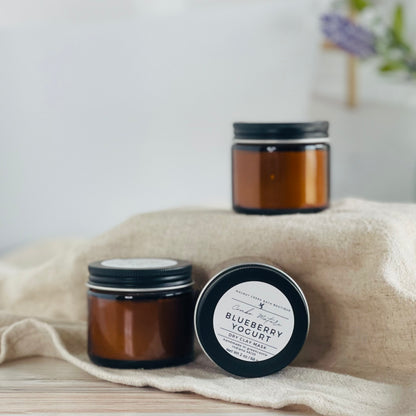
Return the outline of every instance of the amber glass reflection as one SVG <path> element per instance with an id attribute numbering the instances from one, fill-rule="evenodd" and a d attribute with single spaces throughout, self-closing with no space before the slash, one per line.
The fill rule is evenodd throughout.
<path id="1" fill-rule="evenodd" d="M 158 294 L 150 295 L 121 295 L 111 294 L 90 289 L 88 297 L 89 312 L 88 333 L 88 351 L 91 359 L 96 363 L 116 367 L 143 367 L 147 368 L 178 364 L 190 361 L 193 355 L 193 295 L 191 290 L 177 295 L 162 295 Z"/>
<path id="2" fill-rule="evenodd" d="M 309 210 L 316 211 L 326 208 L 329 202 L 329 146 L 324 144 L 298 146 L 286 148 L 282 146 L 248 146 L 239 144 L 233 146 L 233 204 L 236 209 L 275 211 L 294 211 Z"/>

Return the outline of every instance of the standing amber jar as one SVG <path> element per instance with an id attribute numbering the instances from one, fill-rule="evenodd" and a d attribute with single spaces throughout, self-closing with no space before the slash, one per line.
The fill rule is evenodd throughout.
<path id="1" fill-rule="evenodd" d="M 113 259 L 96 262 L 89 264 L 88 299 L 88 353 L 91 360 L 98 365 L 119 368 L 154 368 L 182 364 L 193 360 L 193 317 L 194 300 L 191 275 L 191 264 L 184 261 L 169 259 L 146 259 Z"/>
<path id="2" fill-rule="evenodd" d="M 311 122 L 307 123 L 234 123 L 234 139 L 232 149 L 233 205 L 235 211 L 248 214 L 274 214 L 318 212 L 328 207 L 329 203 L 330 149 L 328 134 L 328 122 Z"/>

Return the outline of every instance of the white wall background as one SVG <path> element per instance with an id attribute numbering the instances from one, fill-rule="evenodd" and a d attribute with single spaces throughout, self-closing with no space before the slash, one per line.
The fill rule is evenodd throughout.
<path id="1" fill-rule="evenodd" d="M 67 235 L 91 235 L 105 230 L 137 212 L 182 205 L 230 205 L 230 147 L 233 121 L 279 121 L 321 118 L 331 121 L 333 142 L 333 194 L 335 198 L 349 195 L 384 200 L 412 201 L 415 195 L 415 140 L 416 126 L 414 89 L 397 82 L 392 84 L 373 76 L 374 71 L 366 66 L 361 69 L 362 105 L 352 113 L 343 107 L 344 57 L 339 54 L 320 54 L 318 18 L 321 2 L 309 0 L 241 0 L 179 1 L 53 0 L 0 0 L 0 252 L 35 239 Z"/>
<path id="2" fill-rule="evenodd" d="M 416 82 L 408 82 L 396 77 L 385 77 L 378 74 L 375 62 L 360 64 L 358 72 L 359 106 L 353 110 L 345 108 L 346 73 L 346 57 L 340 52 L 323 52 L 321 56 L 310 110 L 311 118 L 328 118 L 331 122 L 332 158 L 332 192 L 334 198 L 352 196 L 383 201 L 416 202 Z"/>

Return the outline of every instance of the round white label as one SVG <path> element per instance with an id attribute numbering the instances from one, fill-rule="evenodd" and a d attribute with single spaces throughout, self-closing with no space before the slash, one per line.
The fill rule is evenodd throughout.
<path id="1" fill-rule="evenodd" d="M 294 316 L 291 304 L 285 295 L 277 288 L 267 283 L 256 281 L 249 281 L 237 285 L 228 290 L 219 300 L 215 309 L 213 319 L 214 332 L 220 345 L 231 355 L 241 360 L 248 361 L 261 361 L 269 359 L 281 352 L 288 343 L 292 335 L 294 327 Z"/>
<path id="2" fill-rule="evenodd" d="M 152 269 L 168 267 L 176 265 L 177 261 L 169 259 L 151 258 L 133 258 L 129 259 L 116 259 L 106 260 L 101 263 L 103 266 L 122 269 Z"/>

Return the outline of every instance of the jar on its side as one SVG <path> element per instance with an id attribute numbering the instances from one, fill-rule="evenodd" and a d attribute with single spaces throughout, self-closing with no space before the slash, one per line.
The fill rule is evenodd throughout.
<path id="1" fill-rule="evenodd" d="M 98 365 L 119 368 L 154 368 L 182 364 L 193 360 L 193 335 L 192 318 L 194 306 L 194 297 L 191 276 L 191 265 L 184 261 L 169 259 L 110 259 L 89 264 L 90 275 L 88 285 L 88 353 L 91 360 Z"/>
<path id="2" fill-rule="evenodd" d="M 330 199 L 330 148 L 328 134 L 329 122 L 312 122 L 308 123 L 234 123 L 234 139 L 232 149 L 233 207 L 236 212 L 251 214 L 277 214 L 318 212 L 328 207 Z"/>
<path id="3" fill-rule="evenodd" d="M 277 372 L 291 363 L 303 347 L 309 328 L 309 308 L 303 292 L 293 279 L 279 268 L 267 263 L 247 262 L 249 263 L 236 263 L 221 270 L 208 282 L 199 295 L 195 309 L 194 322 L 197 338 L 203 350 L 212 361 L 228 372 L 243 377 L 261 377 Z"/>

